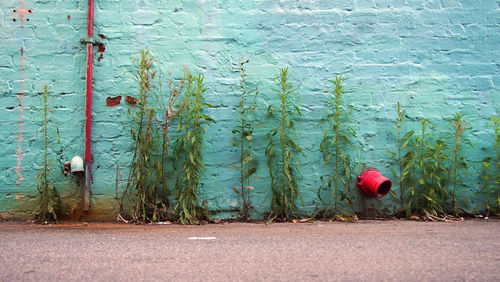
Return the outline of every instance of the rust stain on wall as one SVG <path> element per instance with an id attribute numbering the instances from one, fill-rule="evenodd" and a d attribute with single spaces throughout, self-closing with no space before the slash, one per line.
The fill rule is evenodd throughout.
<path id="1" fill-rule="evenodd" d="M 114 97 L 107 97 L 106 101 L 106 105 L 109 107 L 113 107 L 118 105 L 119 104 L 120 104 L 122 96 L 118 96 Z"/>
<path id="2" fill-rule="evenodd" d="M 98 48 L 97 52 L 103 53 L 105 50 L 106 49 L 104 44 L 102 43 L 98 43 L 97 46 L 98 44 Z"/>
<path id="3" fill-rule="evenodd" d="M 139 99 L 130 96 L 126 96 L 125 100 L 128 104 L 132 105 L 136 105 L 138 100 Z"/>
<path id="4" fill-rule="evenodd" d="M 98 43 L 97 45 L 98 49 L 97 52 L 101 54 L 99 55 L 97 60 L 100 61 L 103 59 L 103 54 L 105 50 L 106 49 L 104 44 L 102 43 Z M 100 35 L 101 38 L 105 37 L 101 35 Z"/>

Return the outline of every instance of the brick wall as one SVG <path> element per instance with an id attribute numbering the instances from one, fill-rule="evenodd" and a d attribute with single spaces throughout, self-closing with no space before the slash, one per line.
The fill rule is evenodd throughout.
<path id="1" fill-rule="evenodd" d="M 130 162 L 132 145 L 127 124 L 128 105 L 123 101 L 116 107 L 106 107 L 106 97 L 134 95 L 132 76 L 126 74 L 140 49 L 149 49 L 160 64 L 158 68 L 179 77 L 185 64 L 195 73 L 203 72 L 208 88 L 208 102 L 218 107 L 209 112 L 218 123 L 207 131 L 205 155 L 207 166 L 201 193 L 208 201 L 209 207 L 223 217 L 231 216 L 241 204 L 231 187 L 238 184 L 238 173 L 227 168 L 238 161 L 239 155 L 231 146 L 229 136 L 236 123 L 239 76 L 236 66 L 240 57 L 249 58 L 248 71 L 250 87 L 258 86 L 261 91 L 258 110 L 263 119 L 256 137 L 260 177 L 253 192 L 253 204 L 257 213 L 268 211 L 270 198 L 269 179 L 263 151 L 267 123 L 264 118 L 267 105 L 276 101 L 272 90 L 280 67 L 289 66 L 294 81 L 299 84 L 304 115 L 298 125 L 298 141 L 308 156 L 301 159 L 303 164 L 300 185 L 305 204 L 301 209 L 308 214 L 318 206 L 317 191 L 325 174 L 319 149 L 323 131 L 319 122 L 325 111 L 322 101 L 330 85 L 326 80 L 343 73 L 349 102 L 355 109 L 356 144 L 361 148 L 361 164 L 378 169 L 389 177 L 390 159 L 384 150 L 395 150 L 395 140 L 391 128 L 396 117 L 395 105 L 399 100 L 408 111 L 408 129 L 417 127 L 416 119 L 427 117 L 437 127 L 433 135 L 445 137 L 452 113 L 461 111 L 472 127 L 467 136 L 475 146 L 467 150 L 471 171 L 464 193 L 473 198 L 475 206 L 481 200 L 472 193 L 477 189 L 475 167 L 487 154 L 491 155 L 492 132 L 486 121 L 499 110 L 500 4 L 497 0 L 471 1 L 362 0 L 346 1 L 327 0 L 305 1 L 223 1 L 97 0 L 95 15 L 95 33 L 106 49 L 95 53 L 92 144 L 94 157 L 92 217 L 97 218 L 112 218 L 116 215 L 115 184 L 117 163 L 125 179 Z M 0 152 L 0 210 L 4 216 L 29 217 L 35 205 L 31 196 L 36 192 L 34 175 L 38 172 L 42 161 L 41 114 L 33 108 L 40 107 L 42 86 L 48 83 L 51 114 L 59 129 L 60 143 L 52 142 L 51 158 L 55 161 L 53 177 L 69 208 L 79 203 L 79 186 L 75 178 L 62 176 L 60 169 L 62 163 L 76 155 L 84 155 L 84 134 L 85 48 L 80 42 L 86 31 L 86 1 L 10 0 L 0 2 L 0 123 L 0 142 L 4 148 Z M 393 211 L 398 203 L 389 196 L 381 200 L 369 200 L 367 204 L 380 211 Z"/>

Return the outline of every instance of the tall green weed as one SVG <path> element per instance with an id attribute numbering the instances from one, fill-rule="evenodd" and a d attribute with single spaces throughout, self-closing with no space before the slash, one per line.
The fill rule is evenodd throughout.
<path id="1" fill-rule="evenodd" d="M 240 172 L 240 183 L 239 187 L 233 187 L 233 191 L 241 197 L 242 201 L 242 205 L 240 213 L 241 218 L 246 220 L 250 219 L 250 209 L 252 208 L 251 199 L 251 192 L 254 188 L 251 182 L 256 178 L 251 176 L 257 171 L 257 165 L 255 159 L 255 153 L 253 147 L 253 143 L 256 117 L 255 113 L 257 102 L 258 88 L 248 92 L 246 82 L 246 65 L 249 60 L 242 59 L 239 66 L 241 79 L 239 89 L 241 90 L 239 110 L 239 115 L 238 126 L 232 132 L 234 136 L 231 140 L 232 145 L 239 149 L 240 155 L 239 166 L 230 166 L 230 168 Z"/>
<path id="2" fill-rule="evenodd" d="M 208 126 L 215 122 L 210 116 L 206 114 L 206 109 L 215 107 L 206 102 L 205 98 L 205 94 L 207 90 L 204 83 L 204 78 L 201 74 L 194 76 L 188 72 L 187 75 L 186 89 L 182 98 L 183 108 L 179 111 L 177 129 L 179 135 L 176 140 L 174 151 L 175 161 L 180 163 L 180 168 L 177 175 L 175 196 L 176 202 L 175 211 L 179 221 L 183 224 L 198 224 L 203 220 L 211 218 L 206 203 L 201 203 L 199 197 L 201 178 L 205 171 L 205 167 L 203 159 L 203 142 Z"/>
<path id="3" fill-rule="evenodd" d="M 269 105 L 267 112 L 274 126 L 267 134 L 268 143 L 265 152 L 271 180 L 271 189 L 272 193 L 271 204 L 271 212 L 274 217 L 282 219 L 297 217 L 299 215 L 295 200 L 302 199 L 298 185 L 297 178 L 300 173 L 300 163 L 296 156 L 299 154 L 304 154 L 302 150 L 294 139 L 296 129 L 295 122 L 302 114 L 299 108 L 299 103 L 297 89 L 290 81 L 288 68 L 281 68 L 278 80 L 279 88 L 275 90 L 279 103 L 275 105 Z"/>
<path id="4" fill-rule="evenodd" d="M 353 169 L 350 153 L 356 148 L 353 142 L 353 138 L 356 137 L 355 131 L 352 125 L 354 123 L 351 117 L 351 109 L 345 106 L 345 94 L 343 86 L 343 80 L 341 76 L 336 76 L 331 82 L 333 89 L 325 104 L 327 111 L 321 122 L 328 123 L 320 147 L 323 156 L 324 166 L 329 168 L 330 172 L 327 177 L 327 181 L 318 190 L 318 198 L 323 201 L 322 190 L 327 190 L 333 196 L 333 202 L 329 204 L 325 210 L 321 211 L 322 217 L 336 216 L 344 216 L 347 212 L 340 208 L 340 202 L 346 202 L 352 211 L 352 193 L 351 189 Z M 353 210 L 350 215 L 354 214 Z"/>

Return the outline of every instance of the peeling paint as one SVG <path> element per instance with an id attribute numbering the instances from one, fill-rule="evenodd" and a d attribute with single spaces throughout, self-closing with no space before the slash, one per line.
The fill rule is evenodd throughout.
<path id="1" fill-rule="evenodd" d="M 104 53 L 105 49 L 106 49 L 104 44 L 102 43 L 98 43 L 97 45 L 98 49 L 97 52 L 102 54 L 100 54 L 98 57 L 98 61 L 101 61 L 103 59 L 103 55 L 102 53 Z M 101 34 L 102 35 L 98 35 L 102 38 L 103 38 L 105 37 Z"/>
<path id="2" fill-rule="evenodd" d="M 122 96 L 117 96 L 115 97 L 107 97 L 106 101 L 106 105 L 109 107 L 113 107 L 119 105 L 121 101 Z"/>
<path id="3" fill-rule="evenodd" d="M 126 102 L 127 103 L 131 105 L 136 105 L 138 101 L 138 99 L 130 96 L 126 96 L 125 100 Z"/>
<path id="4" fill-rule="evenodd" d="M 97 52 L 103 53 L 105 50 L 106 49 L 104 44 L 102 43 L 98 43 L 97 46 L 98 44 L 98 48 Z"/>

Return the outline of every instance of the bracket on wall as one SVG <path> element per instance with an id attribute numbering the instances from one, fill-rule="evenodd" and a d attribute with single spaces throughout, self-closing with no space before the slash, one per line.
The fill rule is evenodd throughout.
<path id="1" fill-rule="evenodd" d="M 88 37 L 80 39 L 81 44 L 87 44 L 89 43 L 93 45 L 101 44 L 102 42 L 99 40 L 97 40 L 91 37 Z"/>

